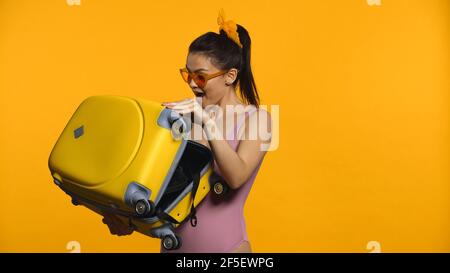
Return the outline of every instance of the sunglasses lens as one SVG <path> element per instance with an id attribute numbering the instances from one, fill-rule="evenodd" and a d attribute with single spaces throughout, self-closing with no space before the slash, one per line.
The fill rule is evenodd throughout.
<path id="1" fill-rule="evenodd" d="M 181 69 L 180 72 L 183 79 L 186 83 L 190 84 L 190 83 L 193 79 L 194 81 L 199 88 L 204 88 L 207 82 L 207 78 L 203 75 L 202 74 L 190 73 L 186 70 L 185 69 Z"/>
<path id="2" fill-rule="evenodd" d="M 185 82 L 189 82 L 190 81 L 190 77 L 188 72 L 184 71 L 181 71 L 181 75 L 183 79 Z"/>
<path id="3" fill-rule="evenodd" d="M 199 86 L 197 87 L 203 88 L 206 84 L 206 80 L 204 76 L 202 75 L 197 75 L 195 79 L 195 83 Z"/>

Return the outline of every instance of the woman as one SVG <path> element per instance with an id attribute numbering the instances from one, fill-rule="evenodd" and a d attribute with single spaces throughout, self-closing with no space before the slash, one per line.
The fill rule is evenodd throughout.
<path id="1" fill-rule="evenodd" d="M 219 33 L 209 32 L 200 36 L 191 43 L 185 68 L 180 70 L 184 80 L 188 83 L 196 97 L 179 101 L 163 103 L 166 107 L 185 115 L 194 113 L 193 131 L 200 130 L 200 138 L 194 139 L 210 148 L 214 157 L 214 171 L 228 184 L 230 191 L 223 197 L 218 197 L 212 193 L 208 194 L 196 209 L 197 224 L 194 228 L 189 221 L 184 221 L 174 232 L 183 239 L 181 248 L 169 252 L 251 252 L 251 247 L 247 235 L 243 213 L 244 204 L 266 152 L 260 147 L 268 142 L 250 130 L 261 128 L 267 132 L 271 131 L 270 117 L 267 112 L 259 108 L 259 99 L 250 64 L 250 55 L 251 39 L 245 28 L 230 21 L 225 21 L 222 10 L 218 17 Z M 109 214 L 104 219 L 112 234 L 123 235 L 129 234 L 133 231 Z M 220 110 L 216 116 L 212 116 L 210 112 L 203 110 L 213 105 Z M 237 86 L 239 86 L 241 98 L 236 94 Z M 236 108 L 240 111 L 225 111 Z M 229 127 L 225 124 L 236 124 Z M 163 247 L 160 252 L 165 252 Z"/>

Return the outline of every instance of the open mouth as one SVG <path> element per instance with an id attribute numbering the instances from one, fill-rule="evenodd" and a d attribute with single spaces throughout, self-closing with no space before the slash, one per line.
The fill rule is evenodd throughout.
<path id="1" fill-rule="evenodd" d="M 206 94 L 205 93 L 194 90 L 193 91 L 196 97 L 202 97 Z"/>

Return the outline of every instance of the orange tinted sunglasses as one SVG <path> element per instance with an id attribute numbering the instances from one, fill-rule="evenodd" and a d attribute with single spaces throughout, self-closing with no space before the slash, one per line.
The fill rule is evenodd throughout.
<path id="1" fill-rule="evenodd" d="M 220 71 L 212 74 L 196 73 L 192 73 L 187 70 L 187 68 L 181 68 L 180 71 L 182 77 L 185 82 L 189 84 L 191 80 L 195 80 L 194 81 L 199 88 L 203 89 L 206 85 L 207 81 L 213 78 L 224 74 L 228 72 L 226 71 Z"/>

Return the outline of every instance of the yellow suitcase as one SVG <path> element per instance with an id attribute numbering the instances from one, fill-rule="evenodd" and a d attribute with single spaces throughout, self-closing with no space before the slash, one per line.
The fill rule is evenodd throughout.
<path id="1" fill-rule="evenodd" d="M 211 168 L 212 152 L 205 146 L 182 137 L 176 137 L 178 133 L 186 133 L 190 128 L 189 121 L 182 117 L 176 112 L 163 107 L 160 103 L 127 97 L 113 96 L 92 96 L 83 101 L 72 116 L 56 143 L 49 157 L 49 168 L 55 184 L 71 197 L 74 205 L 83 205 L 100 214 L 104 212 L 114 213 L 131 225 L 139 232 L 163 240 L 163 245 L 167 250 L 180 248 L 181 240 L 173 233 L 173 228 L 183 221 L 191 220 L 191 224 L 196 225 L 195 208 L 210 190 L 210 181 L 213 177 Z M 174 135 L 174 128 L 178 128 Z"/>

